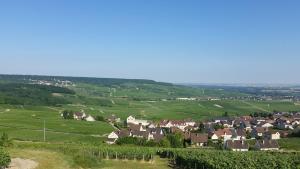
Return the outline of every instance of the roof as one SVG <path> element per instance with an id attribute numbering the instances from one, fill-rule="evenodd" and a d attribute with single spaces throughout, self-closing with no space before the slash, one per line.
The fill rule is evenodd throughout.
<path id="1" fill-rule="evenodd" d="M 130 123 L 128 123 L 127 126 L 130 130 L 134 130 L 139 131 L 142 129 L 140 128 L 144 129 L 146 128 L 141 125 L 138 125 Z"/>
<path id="2" fill-rule="evenodd" d="M 236 135 L 239 136 L 246 136 L 246 135 L 245 131 L 241 129 L 237 129 L 236 131 Z"/>
<path id="3" fill-rule="evenodd" d="M 171 133 L 183 133 L 183 131 L 177 127 L 171 127 L 170 130 Z"/>
<path id="4" fill-rule="evenodd" d="M 204 143 L 208 142 L 208 135 L 206 134 L 195 133 L 191 133 L 190 138 L 191 138 L 191 142 L 194 143 Z"/>
<path id="5" fill-rule="evenodd" d="M 154 134 L 152 133 L 159 134 L 164 131 L 161 130 L 163 129 L 157 127 L 158 128 L 148 128 L 146 129 L 149 133 Z"/>
<path id="6" fill-rule="evenodd" d="M 132 135 L 135 136 L 146 138 L 148 138 L 149 132 L 147 131 L 131 131 Z"/>
<path id="7" fill-rule="evenodd" d="M 226 134 L 227 135 L 232 135 L 232 133 L 230 129 L 226 128 L 222 129 L 218 129 L 218 130 L 214 132 L 218 137 L 222 136 Z"/>
<path id="8" fill-rule="evenodd" d="M 279 148 L 279 145 L 276 140 L 271 140 L 265 139 L 263 140 L 258 140 L 257 143 L 259 146 L 259 147 L 264 149 L 265 148 Z"/>
<path id="9" fill-rule="evenodd" d="M 83 113 L 81 112 L 76 112 L 73 114 L 79 117 L 83 116 Z"/>
<path id="10" fill-rule="evenodd" d="M 155 134 L 153 135 L 154 141 L 156 141 L 158 142 L 164 138 L 164 135 L 159 134 Z"/>
<path id="11" fill-rule="evenodd" d="M 130 136 L 130 132 L 129 131 L 124 129 L 124 130 L 117 131 L 116 134 L 119 136 L 117 137 L 123 138 L 121 137 L 126 137 Z"/>
<path id="12" fill-rule="evenodd" d="M 226 147 L 229 149 L 247 149 L 249 148 L 249 144 L 242 140 L 227 140 L 226 143 Z"/>
<path id="13" fill-rule="evenodd" d="M 267 129 L 269 128 L 261 127 L 256 127 L 254 130 L 258 133 L 263 133 L 269 130 Z"/>

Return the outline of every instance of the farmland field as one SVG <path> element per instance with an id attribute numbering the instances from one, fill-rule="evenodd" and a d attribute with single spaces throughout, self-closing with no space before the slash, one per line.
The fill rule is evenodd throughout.
<path id="1" fill-rule="evenodd" d="M 107 116 L 111 114 L 115 114 L 123 120 L 130 115 L 133 115 L 137 117 L 151 120 L 192 118 L 197 120 L 201 120 L 221 116 L 226 112 L 228 112 L 230 116 L 247 115 L 254 112 L 272 112 L 273 110 L 280 111 L 299 111 L 300 107 L 292 102 L 274 101 L 246 101 L 230 100 L 208 101 L 155 101 L 150 102 L 144 101 L 134 101 L 126 99 L 115 99 L 113 106 L 83 105 L 76 105 L 70 104 L 59 107 L 47 106 L 24 106 L 0 105 L 0 132 L 7 132 L 11 138 L 23 140 L 43 141 L 43 123 L 45 119 L 47 129 L 46 136 L 47 141 L 58 141 L 93 142 L 102 142 L 108 133 L 114 130 L 107 122 L 91 122 L 71 120 L 66 120 L 62 119 L 60 112 L 65 109 L 77 111 L 83 110 L 87 113 L 93 115 Z"/>
<path id="2" fill-rule="evenodd" d="M 104 142 L 109 134 L 116 129 L 110 124 L 102 120 L 100 121 L 88 122 L 83 120 L 65 119 L 61 116 L 62 111 L 69 110 L 76 112 L 84 112 L 95 117 L 104 117 L 114 114 L 123 121 L 130 115 L 140 118 L 157 122 L 163 119 L 182 119 L 191 118 L 197 121 L 223 116 L 226 112 L 230 116 L 248 115 L 255 112 L 292 111 L 300 111 L 300 106 L 297 101 L 280 99 L 269 101 L 251 99 L 251 94 L 241 92 L 237 90 L 222 90 L 217 87 L 209 88 L 181 86 L 144 80 L 104 79 L 73 79 L 77 84 L 64 87 L 29 84 L 21 79 L 17 79 L 2 81 L 0 76 L 0 134 L 7 133 L 14 145 L 8 149 L 12 157 L 31 159 L 39 163 L 38 169 L 43 168 L 86 168 L 120 169 L 139 168 L 151 169 L 158 168 L 167 169 L 169 164 L 168 159 L 162 159 L 155 155 L 153 156 L 154 160 L 141 160 L 141 155 L 139 160 L 114 159 L 114 153 L 118 153 L 118 148 L 124 148 L 132 152 L 139 153 L 142 147 L 138 147 L 138 151 L 131 149 L 136 147 L 117 146 L 116 150 L 107 158 L 100 158 L 96 155 L 103 147 L 107 146 Z M 279 143 L 283 150 L 299 150 L 298 138 L 281 139 Z M 81 155 L 87 151 L 80 151 L 84 147 L 93 146 L 100 149 L 95 152 Z M 194 98 L 191 100 L 181 100 L 180 98 Z M 141 153 L 147 153 L 147 147 Z M 44 138 L 44 124 L 45 126 L 45 141 Z M 30 146 L 22 148 L 26 144 Z M 62 144 L 67 146 L 62 148 Z M 58 166 L 55 161 L 59 162 Z"/>

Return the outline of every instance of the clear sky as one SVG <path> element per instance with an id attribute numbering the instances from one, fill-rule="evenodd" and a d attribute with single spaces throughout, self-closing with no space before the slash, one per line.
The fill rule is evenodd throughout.
<path id="1" fill-rule="evenodd" d="M 35 0 L 0 0 L 0 74 L 32 74 L 130 78 L 141 78 L 169 82 L 210 83 L 300 83 L 300 0 L 294 0 L 162 0 Z"/>

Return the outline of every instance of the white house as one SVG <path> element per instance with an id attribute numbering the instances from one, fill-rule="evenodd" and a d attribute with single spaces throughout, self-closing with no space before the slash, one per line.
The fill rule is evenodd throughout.
<path id="1" fill-rule="evenodd" d="M 214 133 L 213 132 L 210 136 L 210 139 L 213 140 L 218 140 L 220 138 Z"/>
<path id="2" fill-rule="evenodd" d="M 248 151 L 249 147 L 248 143 L 247 143 L 243 140 L 227 140 L 225 143 L 225 148 L 233 151 Z"/>
<path id="3" fill-rule="evenodd" d="M 114 144 L 117 139 L 119 138 L 116 132 L 111 132 L 108 136 L 108 138 L 106 142 L 106 143 L 110 144 Z"/>
<path id="4" fill-rule="evenodd" d="M 141 125 L 146 126 L 150 124 L 147 120 L 136 119 L 132 116 L 129 116 L 129 118 L 128 116 L 126 120 L 127 124 L 131 124 L 129 123 L 133 124 L 137 124 L 135 125 L 143 124 Z"/>
<path id="5" fill-rule="evenodd" d="M 90 115 L 88 115 L 85 119 L 86 121 L 93 122 L 97 120 L 93 119 L 95 118 Z"/>
<path id="6" fill-rule="evenodd" d="M 280 133 L 278 132 L 272 132 L 271 134 L 271 138 L 272 140 L 276 140 L 280 139 Z"/>
<path id="7" fill-rule="evenodd" d="M 276 140 L 258 140 L 255 145 L 255 148 L 262 151 L 274 151 L 279 150 L 279 146 Z"/>
<path id="8" fill-rule="evenodd" d="M 274 126 L 270 123 L 267 122 L 263 124 L 262 123 L 261 127 L 268 128 L 270 128 Z"/>
<path id="9" fill-rule="evenodd" d="M 85 118 L 86 116 L 87 115 L 83 112 L 76 112 L 73 114 L 73 118 L 77 120 L 81 120 Z"/>

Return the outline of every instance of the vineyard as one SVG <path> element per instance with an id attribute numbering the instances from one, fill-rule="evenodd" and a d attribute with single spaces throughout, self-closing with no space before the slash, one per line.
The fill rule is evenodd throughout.
<path id="1" fill-rule="evenodd" d="M 276 168 L 279 169 L 300 169 L 300 152 L 260 152 L 256 151 L 248 152 L 236 152 L 228 151 L 206 150 L 179 149 L 169 148 L 170 149 L 162 148 L 132 147 L 124 146 L 93 146 L 87 145 L 65 144 L 59 144 L 29 143 L 19 143 L 15 146 L 22 148 L 50 149 L 61 152 L 67 155 L 73 156 L 75 161 L 83 167 L 92 167 L 86 162 L 101 162 L 101 160 L 111 159 L 122 160 L 132 160 L 153 162 L 154 156 L 158 155 L 162 158 L 169 158 L 170 162 L 172 162 L 174 166 L 185 169 L 213 169 L 234 168 L 257 169 L 257 168 L 264 169 Z"/>
<path id="2" fill-rule="evenodd" d="M 185 169 L 222 169 L 224 168 L 237 169 L 241 168 L 246 169 L 268 169 L 272 168 L 281 169 L 300 169 L 300 152 L 260 152 L 256 151 L 250 152 L 237 152 L 227 151 L 205 150 L 195 150 L 173 149 L 168 150 L 162 150 L 158 153 L 163 157 L 167 157 L 173 159 L 176 166 Z"/>

